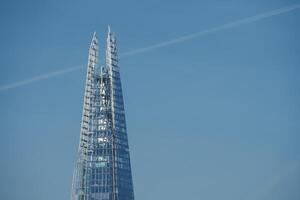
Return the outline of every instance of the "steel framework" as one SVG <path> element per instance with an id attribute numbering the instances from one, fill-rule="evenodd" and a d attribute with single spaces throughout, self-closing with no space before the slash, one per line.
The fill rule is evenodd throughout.
<path id="1" fill-rule="evenodd" d="M 94 33 L 89 51 L 83 108 L 80 135 L 80 139 L 78 153 L 78 157 L 73 175 L 71 200 L 133 200 L 134 197 L 131 170 L 124 107 L 117 52 L 115 36 L 108 27 L 108 32 L 106 54 L 106 64 L 103 68 L 98 66 L 98 57 L 99 45 L 96 33 Z"/>

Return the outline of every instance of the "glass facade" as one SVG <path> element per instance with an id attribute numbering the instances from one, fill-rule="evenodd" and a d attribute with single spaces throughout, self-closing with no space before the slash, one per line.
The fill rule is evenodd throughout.
<path id="1" fill-rule="evenodd" d="M 80 135 L 80 141 L 78 155 L 73 177 L 71 200 L 133 200 L 134 198 L 127 133 L 121 82 L 117 56 L 116 39 L 113 33 L 109 29 L 107 38 L 106 63 L 106 67 L 98 67 L 98 40 L 95 33 L 94 33 L 90 47 L 89 52 L 83 110 Z"/>

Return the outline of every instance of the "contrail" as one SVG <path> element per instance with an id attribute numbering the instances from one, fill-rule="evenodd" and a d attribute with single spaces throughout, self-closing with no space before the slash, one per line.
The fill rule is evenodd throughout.
<path id="1" fill-rule="evenodd" d="M 300 4 L 295 4 L 290 6 L 281 8 L 260 14 L 249 17 L 234 21 L 212 28 L 204 30 L 194 33 L 186 35 L 180 37 L 165 41 L 155 44 L 140 48 L 120 54 L 120 57 L 127 57 L 153 50 L 176 44 L 212 33 L 228 29 L 242 25 L 258 21 L 263 19 L 282 14 L 287 13 L 300 8 Z M 47 74 L 41 75 L 25 80 L 18 81 L 10 84 L 0 86 L 0 92 L 6 90 L 14 88 L 21 86 L 38 81 L 44 80 L 53 77 L 61 75 L 83 68 L 83 66 L 78 67 L 73 67 L 53 72 Z"/>
<path id="2" fill-rule="evenodd" d="M 251 191 L 250 195 L 246 198 L 245 199 L 253 200 L 253 199 L 257 200 L 261 200 L 265 199 L 265 197 L 276 189 L 280 184 L 285 182 L 287 178 L 300 169 L 300 164 L 299 162 L 300 161 L 289 164 L 286 168 L 282 173 L 278 174 L 270 179 L 265 185 L 260 186 L 257 190 L 258 191 Z"/>
<path id="3" fill-rule="evenodd" d="M 33 82 L 39 81 L 47 79 L 71 72 L 79 69 L 83 69 L 85 67 L 82 65 L 80 66 L 78 66 L 61 70 L 60 70 L 53 72 L 37 76 L 34 77 L 29 79 L 19 81 L 9 84 L 1 86 L 0 87 L 0 91 L 2 91 L 14 88 L 25 85 L 29 84 Z"/>
<path id="4" fill-rule="evenodd" d="M 223 25 L 205 30 L 180 37 L 170 40 L 155 44 L 142 48 L 141 48 L 123 53 L 121 56 L 127 56 L 134 55 L 148 51 L 156 49 L 175 44 L 183 42 L 187 40 L 189 40 L 202 36 L 212 33 L 235 27 L 241 25 L 250 23 L 258 21 L 267 18 L 285 13 L 292 11 L 296 9 L 300 8 L 300 4 L 296 4 L 289 6 L 274 10 L 264 13 L 249 17 L 231 22 L 227 23 Z"/>

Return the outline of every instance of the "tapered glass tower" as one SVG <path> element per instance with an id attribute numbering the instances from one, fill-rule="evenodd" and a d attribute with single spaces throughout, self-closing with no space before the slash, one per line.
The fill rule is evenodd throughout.
<path id="1" fill-rule="evenodd" d="M 103 68 L 98 66 L 98 52 L 99 46 L 96 34 L 94 33 L 89 51 L 83 110 L 82 116 L 78 157 L 73 175 L 72 192 L 71 200 L 133 200 L 134 197 L 129 152 L 124 107 L 117 53 L 115 36 L 108 27 L 107 47 L 106 52 L 106 64 Z"/>

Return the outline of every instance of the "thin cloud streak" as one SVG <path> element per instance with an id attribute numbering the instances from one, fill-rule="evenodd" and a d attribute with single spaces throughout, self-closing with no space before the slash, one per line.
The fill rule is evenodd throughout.
<path id="1" fill-rule="evenodd" d="M 194 33 L 180 37 L 170 40 L 159 43 L 142 48 L 130 51 L 122 54 L 122 56 L 129 56 L 134 55 L 148 51 L 179 43 L 196 38 L 202 36 L 212 33 L 228 29 L 245 24 L 246 24 L 258 21 L 267 18 L 285 13 L 292 11 L 296 9 L 300 8 L 300 4 L 296 4 L 291 6 L 285 7 L 267 12 L 239 20 L 227 23 L 223 25 L 209 29 Z"/>
<path id="2" fill-rule="evenodd" d="M 119 57 L 127 57 L 139 54 L 153 50 L 176 44 L 213 33 L 232 28 L 242 25 L 252 23 L 257 21 L 275 16 L 282 14 L 287 13 L 300 8 L 300 4 L 296 4 L 290 6 L 281 8 L 260 14 L 249 17 L 231 22 L 212 28 L 183 36 L 173 39 L 165 41 L 155 44 L 141 48 L 130 51 L 123 53 L 121 53 Z M 42 75 L 37 76 L 30 79 L 19 81 L 6 85 L 0 86 L 0 92 L 6 90 L 29 84 L 35 82 L 48 79 L 57 76 L 61 75 L 81 69 L 83 66 L 78 67 L 73 67 L 66 69 L 57 71 Z"/>
<path id="3" fill-rule="evenodd" d="M 196 38 L 202 36 L 212 33 L 235 27 L 238 26 L 258 21 L 267 18 L 285 13 L 292 11 L 296 9 L 300 8 L 300 4 L 296 4 L 291 6 L 285 7 L 267 12 L 239 20 L 227 23 L 223 25 L 209 29 L 194 33 L 180 37 L 170 40 L 159 43 L 142 48 L 130 51 L 122 54 L 122 57 L 135 55 L 141 53 L 152 50 L 160 48 L 179 43 Z"/>
<path id="4" fill-rule="evenodd" d="M 36 76 L 32 78 L 19 81 L 9 84 L 1 86 L 0 87 L 0 91 L 8 90 L 14 88 L 25 85 L 35 82 L 48 79 L 54 77 L 68 73 L 84 68 L 84 66 L 80 65 L 82 66 L 78 66 L 61 70 L 60 70 L 53 72 L 37 76 Z"/>
<path id="5" fill-rule="evenodd" d="M 253 199 L 257 200 L 261 200 L 265 199 L 267 195 L 271 194 L 276 188 L 276 187 L 280 186 L 280 184 L 285 182 L 288 181 L 289 176 L 296 172 L 300 169 L 300 162 L 298 161 L 295 162 L 290 164 L 289 164 L 284 171 L 271 178 L 270 180 L 265 183 L 267 184 L 258 187 L 257 191 L 251 191 L 250 195 L 246 198 L 245 199 L 249 200 L 253 200 Z"/>

